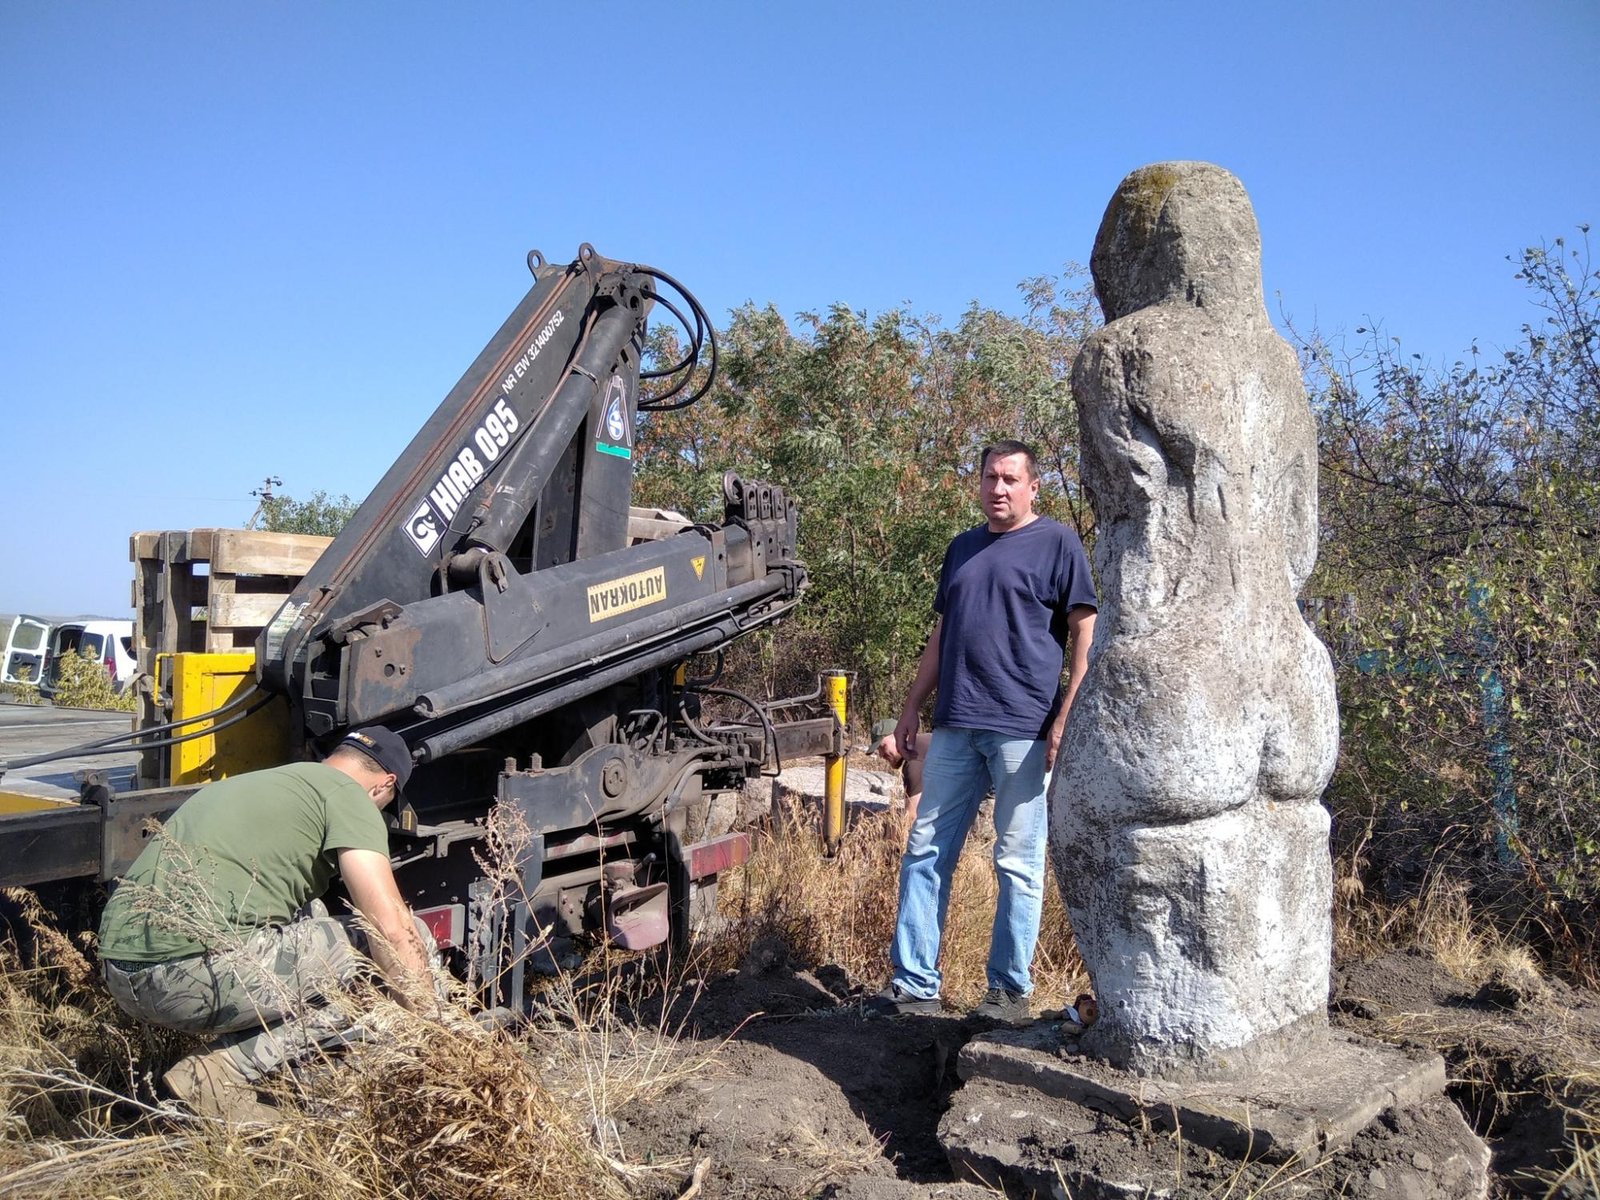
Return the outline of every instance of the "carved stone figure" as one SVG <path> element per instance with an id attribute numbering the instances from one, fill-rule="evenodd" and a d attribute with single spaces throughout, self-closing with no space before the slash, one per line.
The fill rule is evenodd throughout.
<path id="1" fill-rule="evenodd" d="M 1082 476 L 1096 515 L 1095 563 L 1102 602 L 1093 658 L 1069 722 L 1052 788 L 1051 850 L 1102 1013 L 1084 1048 L 1144 1074 L 1226 1075 L 1277 1057 L 1325 1028 L 1331 942 L 1329 816 L 1319 802 L 1337 751 L 1337 708 L 1330 658 L 1297 612 L 1296 596 L 1314 565 L 1318 538 L 1316 432 L 1294 352 L 1270 325 L 1262 297 L 1259 230 L 1245 189 L 1233 175 L 1209 163 L 1175 162 L 1144 167 L 1124 179 L 1105 213 L 1092 254 L 1092 273 L 1108 324 L 1090 339 L 1072 372 L 1082 431 Z"/>

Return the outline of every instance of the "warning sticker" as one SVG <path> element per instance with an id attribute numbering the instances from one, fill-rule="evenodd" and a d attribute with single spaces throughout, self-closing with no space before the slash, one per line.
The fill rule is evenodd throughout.
<path id="1" fill-rule="evenodd" d="M 632 431 L 628 416 L 626 383 L 619 373 L 611 376 L 608 382 L 603 410 L 603 427 L 595 444 L 596 451 L 623 458 L 631 458 Z"/>

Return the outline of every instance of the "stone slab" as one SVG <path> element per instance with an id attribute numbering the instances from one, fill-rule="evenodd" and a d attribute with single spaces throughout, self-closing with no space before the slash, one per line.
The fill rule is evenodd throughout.
<path id="1" fill-rule="evenodd" d="M 846 770 L 845 785 L 847 802 L 886 807 L 892 800 L 904 797 L 897 772 L 855 768 Z M 820 801 L 825 794 L 827 770 L 825 765 L 798 764 L 784 767 L 780 773 L 769 780 L 773 797 Z"/>
<path id="2" fill-rule="evenodd" d="M 1064 1038 L 1056 1025 L 1037 1023 L 1024 1029 L 997 1031 L 969 1041 L 960 1053 L 957 1070 L 964 1081 L 980 1078 L 1028 1087 L 1125 1120 L 1144 1121 L 1159 1129 L 1181 1131 L 1186 1139 L 1242 1161 L 1314 1163 L 1324 1154 L 1347 1145 L 1386 1109 L 1410 1106 L 1443 1093 L 1446 1081 L 1443 1059 L 1434 1052 L 1402 1048 L 1332 1031 L 1276 1066 L 1235 1079 L 1180 1082 L 1142 1077 L 1079 1054 L 1075 1040 Z"/>
<path id="3" fill-rule="evenodd" d="M 1200 1197 L 1271 1197 L 1275 1200 L 1487 1200 L 1490 1151 L 1451 1101 L 1441 1096 L 1383 1114 L 1345 1146 L 1308 1165 L 1237 1161 L 1191 1141 L 1187 1131 L 1160 1130 L 1026 1087 L 976 1077 L 957 1090 L 939 1124 L 939 1137 L 956 1179 L 973 1181 L 1013 1200 L 1196 1200 Z"/>

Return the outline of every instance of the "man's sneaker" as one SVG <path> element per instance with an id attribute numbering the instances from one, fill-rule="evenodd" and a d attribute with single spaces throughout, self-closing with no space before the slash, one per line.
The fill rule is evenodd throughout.
<path id="1" fill-rule="evenodd" d="M 881 992 L 866 999 L 863 1003 L 863 1011 L 885 1016 L 934 1015 L 942 1013 L 942 1002 L 938 997 L 928 998 L 915 997 L 892 983 Z"/>
<path id="2" fill-rule="evenodd" d="M 182 1059 L 163 1075 L 163 1080 L 172 1094 L 200 1115 L 218 1118 L 237 1123 L 274 1124 L 284 1116 L 275 1106 L 262 1103 L 254 1086 L 223 1049 L 192 1055 Z"/>
<path id="3" fill-rule="evenodd" d="M 990 988 L 987 992 L 985 998 L 973 1011 L 973 1015 L 1007 1024 L 1022 1024 L 1031 1020 L 1030 1006 L 1026 996 L 1003 988 Z"/>

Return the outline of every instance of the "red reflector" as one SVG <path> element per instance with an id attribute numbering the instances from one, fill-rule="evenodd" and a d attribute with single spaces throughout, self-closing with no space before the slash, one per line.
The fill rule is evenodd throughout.
<path id="1" fill-rule="evenodd" d="M 750 842 L 749 835 L 741 832 L 728 834 L 706 842 L 694 844 L 686 848 L 690 879 L 702 879 L 743 863 L 749 858 Z"/>
<path id="2" fill-rule="evenodd" d="M 427 926 L 440 948 L 459 948 L 464 941 L 465 910 L 463 905 L 453 904 L 414 911 L 414 915 Z"/>

